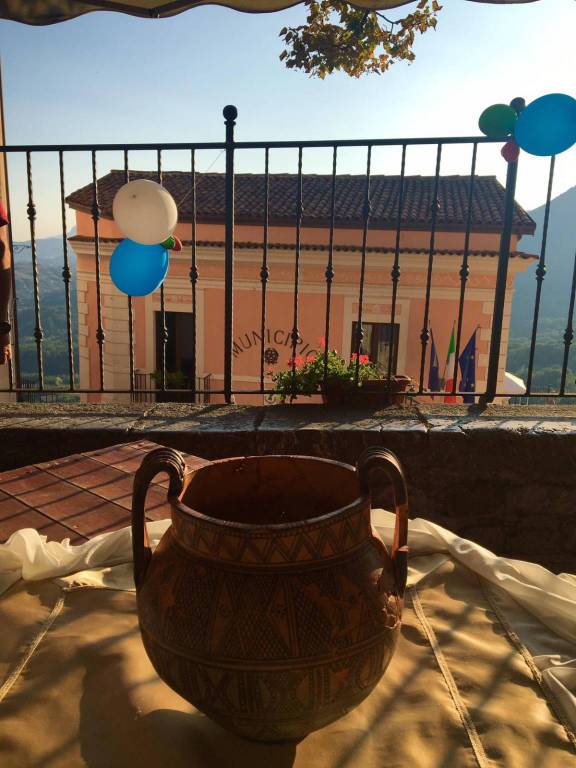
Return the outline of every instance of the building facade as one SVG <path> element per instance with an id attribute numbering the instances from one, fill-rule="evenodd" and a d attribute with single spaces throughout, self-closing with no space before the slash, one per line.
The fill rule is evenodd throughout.
<path id="1" fill-rule="evenodd" d="M 432 236 L 433 177 L 405 176 L 400 214 L 400 177 L 374 175 L 370 181 L 370 216 L 368 222 L 363 299 L 363 350 L 386 371 L 392 359 L 392 373 L 406 374 L 419 384 L 428 269 L 432 252 L 432 273 L 429 316 L 442 371 L 452 329 L 458 318 L 463 257 L 466 247 L 468 264 L 462 331 L 462 347 L 477 327 L 476 390 L 481 392 L 485 384 L 505 190 L 494 177 L 475 177 L 471 216 L 468 212 L 469 177 L 449 176 L 439 177 L 435 230 Z M 264 248 L 265 185 L 263 175 L 242 174 L 236 175 L 233 360 L 233 388 L 242 392 L 260 388 L 260 359 L 264 350 L 267 388 L 272 386 L 267 374 L 288 366 L 291 350 L 295 289 L 297 176 L 272 174 L 269 178 L 267 244 Z M 170 254 L 170 268 L 164 284 L 164 307 L 167 332 L 166 365 L 168 372 L 188 380 L 194 368 L 200 380 L 209 375 L 211 391 L 223 390 L 224 350 L 224 175 L 166 172 L 161 180 L 177 202 L 180 219 L 175 233 L 184 243 L 183 251 Z M 298 356 L 318 351 L 325 333 L 332 196 L 332 176 L 303 175 L 298 286 Z M 338 176 L 335 190 L 329 344 L 347 357 L 353 350 L 355 324 L 358 316 L 363 247 L 365 180 L 364 176 Z M 130 385 L 130 345 L 127 297 L 116 289 L 109 277 L 109 258 L 122 236 L 112 218 L 112 201 L 117 190 L 125 181 L 124 171 L 113 171 L 98 181 L 99 218 L 98 229 L 101 322 L 105 335 L 103 362 L 106 389 L 127 390 Z M 70 239 L 77 256 L 80 369 L 80 386 L 99 390 L 98 289 L 95 272 L 95 237 L 91 185 L 74 192 L 66 201 L 76 212 L 76 235 Z M 134 365 L 141 384 L 162 367 L 162 332 L 160 291 L 133 299 Z M 499 387 L 503 382 L 514 280 L 536 258 L 519 250 L 518 239 L 534 232 L 534 221 L 516 204 L 502 339 Z M 399 269 L 394 324 L 391 324 L 393 282 L 391 278 L 397 248 Z M 264 257 L 267 263 L 265 331 L 262 339 L 262 270 Z M 260 403 L 263 395 L 238 394 L 235 401 Z M 121 395 L 88 394 L 87 400 L 122 399 Z M 193 260 L 197 271 L 195 308 L 192 296 Z M 157 178 L 154 173 L 134 172 L 129 178 Z M 222 396 L 212 394 L 211 402 L 222 402 Z"/>

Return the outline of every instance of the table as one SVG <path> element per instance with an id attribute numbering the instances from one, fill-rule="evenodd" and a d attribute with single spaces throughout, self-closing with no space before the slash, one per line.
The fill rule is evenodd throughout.
<path id="1" fill-rule="evenodd" d="M 297 744 L 264 745 L 247 742 L 225 732 L 179 697 L 158 678 L 146 656 L 139 634 L 134 592 L 126 589 L 65 588 L 55 581 L 17 582 L 0 599 L 0 765 L 5 768 L 155 768 L 164 764 L 175 768 L 353 768 L 576 768 L 576 736 L 553 695 L 543 683 L 537 660 L 557 654 L 559 659 L 576 659 L 576 646 L 552 633 L 508 594 L 484 580 L 470 568 L 443 555 L 431 554 L 436 559 L 424 578 L 408 588 L 400 644 L 388 670 L 374 692 L 353 712 Z M 132 476 L 144 454 L 157 446 L 141 441 L 0 474 L 0 530 L 3 535 L 38 522 L 43 533 L 58 539 L 63 531 L 78 542 L 128 524 Z M 161 480 L 148 493 L 147 519 L 159 520 L 168 516 L 165 494 L 166 480 Z M 198 466 L 204 460 L 187 456 L 188 467 Z M 530 651 L 518 635 L 519 629 L 532 645 Z"/>

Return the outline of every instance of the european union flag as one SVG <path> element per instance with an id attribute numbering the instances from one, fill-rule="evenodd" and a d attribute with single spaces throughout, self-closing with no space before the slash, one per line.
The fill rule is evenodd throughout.
<path id="1" fill-rule="evenodd" d="M 439 367 L 439 362 L 433 334 L 431 331 L 430 370 L 429 368 L 428 388 L 430 392 L 439 392 L 441 388 L 440 384 Z"/>
<path id="2" fill-rule="evenodd" d="M 477 330 L 475 330 L 459 358 L 459 364 L 461 375 L 460 392 L 475 392 L 475 366 L 476 344 L 476 336 Z M 475 399 L 473 395 L 463 395 L 463 403 L 474 403 Z"/>

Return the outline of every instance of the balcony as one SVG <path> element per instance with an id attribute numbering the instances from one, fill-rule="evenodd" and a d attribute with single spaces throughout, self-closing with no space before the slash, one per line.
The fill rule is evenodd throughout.
<path id="1" fill-rule="evenodd" d="M 0 369 L 2 470 L 144 437 L 206 458 L 257 453 L 305 453 L 354 462 L 365 445 L 382 444 L 397 452 L 406 467 L 414 515 L 434 520 L 502 555 L 540 562 L 553 570 L 575 571 L 571 473 L 576 417 L 571 359 L 576 269 L 561 283 L 563 326 L 548 327 L 547 284 L 557 287 L 555 273 L 546 274 L 547 259 L 559 267 L 552 195 L 555 161 L 548 168 L 540 218 L 529 215 L 516 200 L 517 163 L 505 164 L 496 141 L 478 137 L 356 141 L 236 142 L 233 137 L 234 115 L 227 111 L 227 141 L 204 144 L 6 147 L 11 191 L 12 244 L 16 264 L 12 313 L 13 359 Z M 109 259 L 120 238 L 111 215 L 111 202 L 118 187 L 133 178 L 152 178 L 164 184 L 177 201 L 182 252 L 172 254 L 168 279 L 153 296 L 133 298 L 121 294 L 109 279 Z M 352 362 L 352 380 L 357 384 L 361 355 L 369 355 L 383 378 L 405 373 L 413 383 L 402 407 L 332 408 L 319 405 L 329 383 L 328 354 L 333 347 Z M 296 369 L 311 354 L 325 364 L 315 396 L 308 400 L 293 388 L 275 389 L 272 374 Z M 523 406 L 512 406 L 506 384 L 507 363 L 519 345 L 509 335 L 517 313 L 526 326 Z M 51 257 L 35 228 L 44 208 L 54 209 L 55 192 L 63 232 Z M 543 333 L 552 338 L 558 360 L 552 385 L 541 386 Z M 465 381 L 459 363 L 470 339 L 474 339 L 474 379 Z M 222 152 L 225 170 L 199 173 L 205 151 Z M 534 286 L 530 300 L 514 305 L 513 294 L 526 296 L 527 284 Z M 244 173 L 249 157 L 258 156 L 258 173 Z M 29 240 L 13 237 L 26 216 Z M 440 378 L 434 379 L 432 346 L 440 360 Z M 45 182 L 51 161 L 55 185 Z M 496 167 L 503 183 L 487 173 Z M 281 395 L 294 402 L 278 406 Z"/>

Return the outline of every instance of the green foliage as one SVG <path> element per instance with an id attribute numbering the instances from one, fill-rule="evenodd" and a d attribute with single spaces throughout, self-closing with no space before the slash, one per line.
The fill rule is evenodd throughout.
<path id="1" fill-rule="evenodd" d="M 67 340 L 61 336 L 55 338 L 50 336 L 45 337 L 43 343 L 43 358 L 45 375 L 62 376 L 68 383 L 68 351 Z M 27 338 L 20 342 L 19 349 L 20 368 L 22 375 L 37 375 L 37 347 L 34 339 Z M 75 349 L 75 370 L 78 371 L 78 364 L 77 353 Z"/>
<path id="2" fill-rule="evenodd" d="M 187 381 L 184 375 L 181 371 L 166 371 L 166 387 L 169 389 L 182 389 L 187 387 Z M 152 372 L 151 377 L 155 382 L 157 386 L 161 386 L 163 379 L 162 371 L 158 371 Z"/>
<path id="3" fill-rule="evenodd" d="M 308 11 L 306 24 L 295 27 L 284 27 L 279 34 L 286 46 L 280 57 L 288 68 L 301 70 L 322 79 L 337 70 L 357 78 L 363 74 L 374 73 L 381 74 L 397 61 L 413 61 L 415 57 L 413 49 L 416 33 L 424 34 L 427 30 L 436 28 L 438 11 L 442 8 L 436 0 L 420 0 L 415 10 L 398 20 L 390 20 L 380 12 L 360 9 L 340 0 L 305 0 Z"/>
<path id="4" fill-rule="evenodd" d="M 290 402 L 298 395 L 311 396 L 319 393 L 320 388 L 324 381 L 325 365 L 325 355 L 323 351 L 316 354 L 309 354 L 305 361 L 301 356 L 289 361 L 290 369 L 274 373 L 271 377 L 275 385 L 274 389 L 280 402 L 285 403 L 288 396 Z M 356 355 L 352 355 L 351 359 L 347 361 L 335 350 L 329 350 L 327 356 L 327 382 L 328 386 L 338 383 L 350 386 L 354 386 L 356 369 Z M 358 369 L 358 380 L 361 384 L 364 380 L 379 378 L 380 374 L 376 365 L 370 362 L 367 355 L 360 355 Z"/>
<path id="5" fill-rule="evenodd" d="M 553 319 L 547 322 L 543 320 L 542 329 L 538 335 L 535 348 L 531 390 L 537 392 L 559 391 L 564 353 L 563 333 L 561 323 L 566 321 L 558 320 L 558 327 L 554 327 Z M 530 354 L 531 339 L 527 337 L 510 338 L 508 346 L 507 370 L 521 377 L 526 381 Z M 571 354 L 568 359 L 568 366 L 566 380 L 566 392 L 576 392 L 576 361 Z"/>

